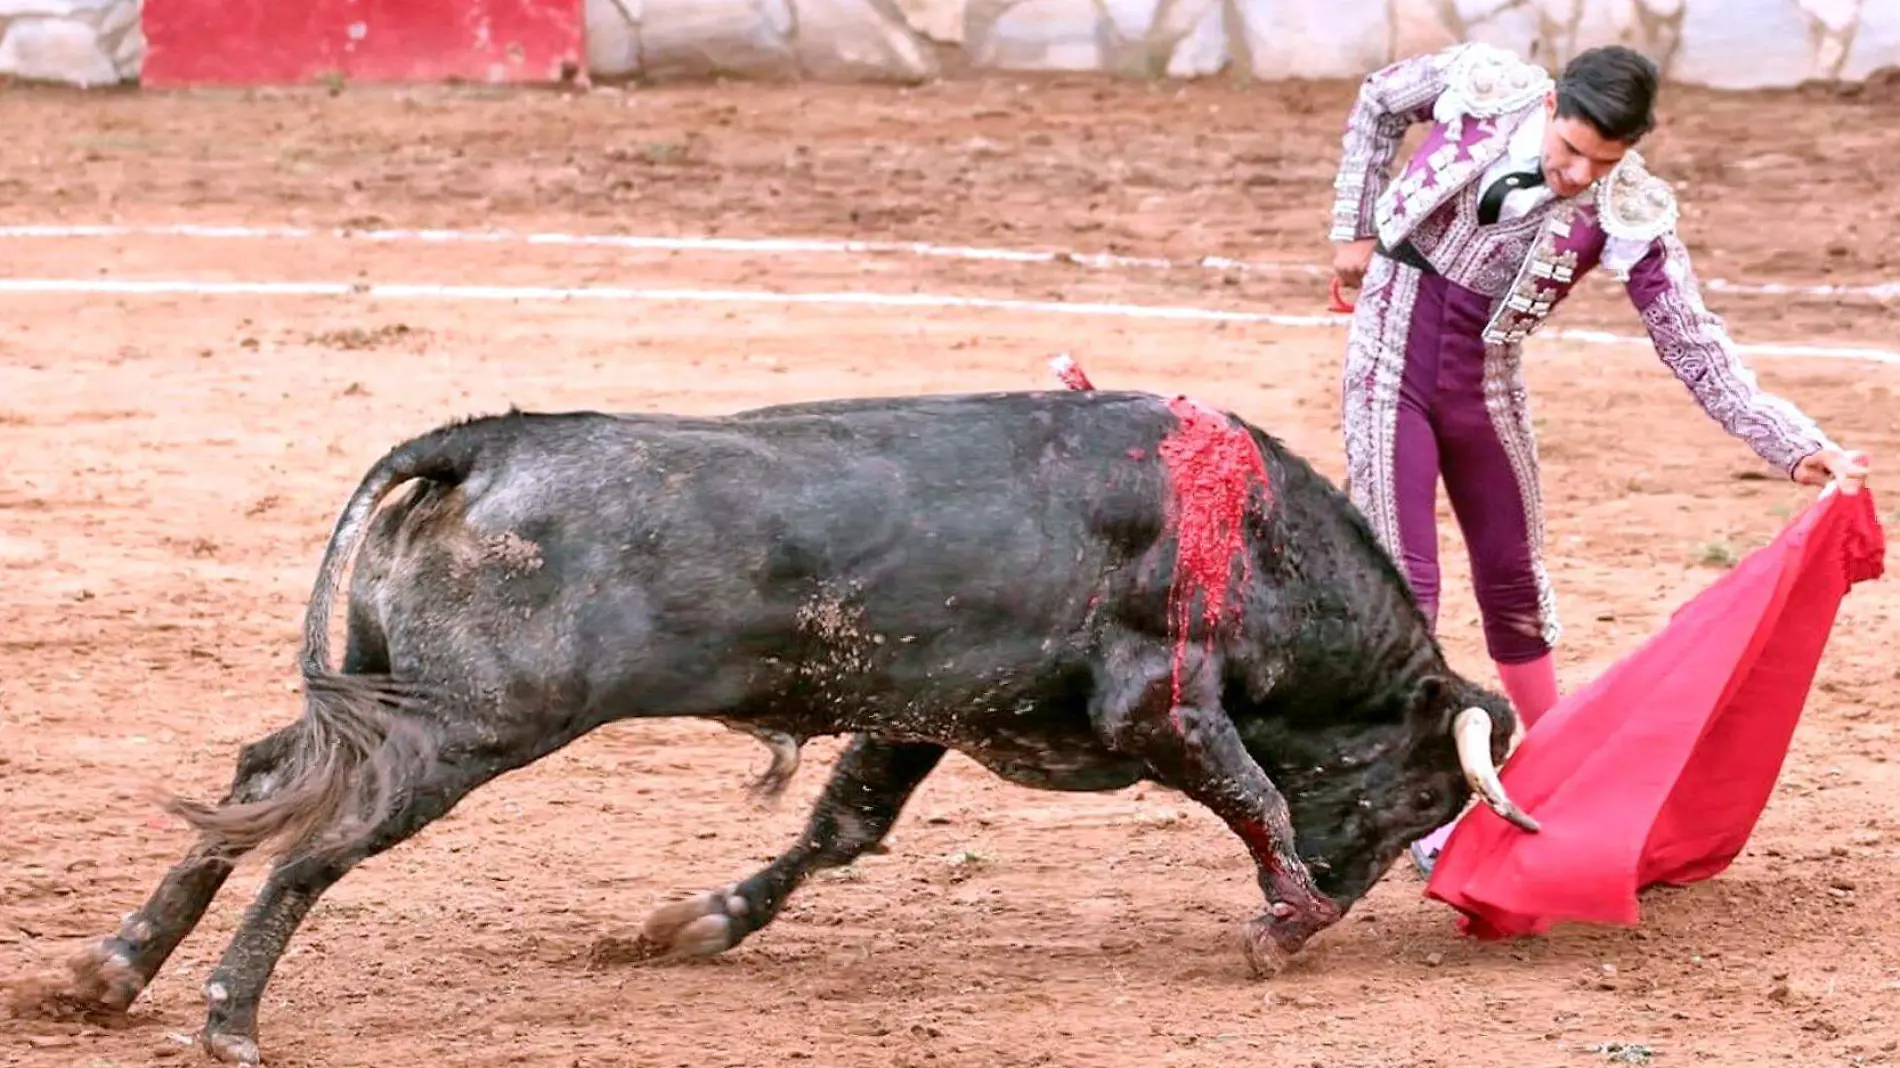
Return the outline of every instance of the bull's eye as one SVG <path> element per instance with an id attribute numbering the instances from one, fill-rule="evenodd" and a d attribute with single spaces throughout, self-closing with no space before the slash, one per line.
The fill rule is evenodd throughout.
<path id="1" fill-rule="evenodd" d="M 1422 807 L 1429 807 L 1435 805 L 1437 801 L 1437 797 L 1434 791 L 1427 789 L 1422 789 L 1416 795 L 1416 802 Z"/>

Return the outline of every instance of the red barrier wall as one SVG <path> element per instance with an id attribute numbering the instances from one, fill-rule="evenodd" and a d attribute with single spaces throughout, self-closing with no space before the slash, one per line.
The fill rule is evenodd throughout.
<path id="1" fill-rule="evenodd" d="M 141 74 L 142 85 L 160 88 L 199 85 L 241 86 L 308 83 L 339 75 L 348 81 L 417 83 L 456 80 L 487 83 L 554 82 L 585 69 L 583 0 L 143 0 L 143 26 L 148 44 Z"/>

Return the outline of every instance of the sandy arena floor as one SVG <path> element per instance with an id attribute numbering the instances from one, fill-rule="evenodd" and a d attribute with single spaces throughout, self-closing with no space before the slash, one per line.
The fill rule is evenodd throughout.
<path id="1" fill-rule="evenodd" d="M 689 966 L 626 967 L 603 955 L 658 903 L 744 875 L 792 841 L 836 747 L 818 745 L 779 810 L 756 812 L 741 793 L 764 753 L 742 737 L 694 722 L 615 725 L 479 792 L 413 841 L 360 867 L 321 900 L 277 970 L 260 1015 L 266 1063 L 284 1066 L 1125 1066 L 1858 1065 L 1900 1062 L 1900 779 L 1893 764 L 1900 598 L 1887 580 L 1850 597 L 1778 790 L 1749 852 L 1718 881 L 1649 897 L 1638 931 L 1571 930 L 1516 946 L 1470 944 L 1404 866 L 1279 981 L 1251 982 L 1233 939 L 1260 901 L 1242 846 L 1209 815 L 1158 789 L 1086 798 L 1018 791 L 952 757 L 918 794 L 884 854 L 802 890 L 776 924 L 725 959 Z M 41 974 L 137 906 L 188 840 L 144 795 L 156 784 L 215 797 L 240 746 L 295 716 L 295 631 L 333 515 L 368 463 L 397 439 L 452 417 L 508 406 L 717 412 L 797 397 L 1046 386 L 1045 360 L 1071 350 L 1102 385 L 1197 393 L 1265 424 L 1337 477 L 1340 329 L 1003 311 L 647 302 L 464 301 L 275 296 L 8 294 L 0 347 L 0 982 Z M 911 91 L 736 87 L 561 95 L 438 91 L 174 98 L 10 91 L 0 98 L 0 225 L 97 222 L 537 229 L 604 233 L 855 238 L 1318 262 L 1344 86 L 1237 89 L 1004 80 Z M 1569 683 L 1585 681 L 1813 497 L 1776 480 L 1699 411 L 1646 347 L 1542 340 L 1532 365 Z M 1305 274 L 982 262 L 933 257 L 132 236 L 0 239 L 5 278 L 242 280 L 916 292 L 1317 314 L 1324 287 Z M 1900 275 L 1900 201 L 1888 183 L 1900 104 L 1789 93 L 1723 98 L 1679 90 L 1650 161 L 1680 181 L 1704 274 L 1740 283 L 1873 284 Z M 0 1012 L 0 1065 L 199 1064 L 200 983 L 260 880 L 247 865 L 125 1020 L 79 1022 Z M 1900 461 L 1900 365 L 1758 357 L 1760 377 L 1887 468 Z M 1715 294 L 1740 340 L 1893 347 L 1900 316 L 1892 300 Z M 1487 678 L 1456 533 L 1446 524 L 1446 637 L 1461 667 Z M 1633 334 L 1639 324 L 1609 282 L 1598 282 L 1560 315 L 1560 325 Z"/>

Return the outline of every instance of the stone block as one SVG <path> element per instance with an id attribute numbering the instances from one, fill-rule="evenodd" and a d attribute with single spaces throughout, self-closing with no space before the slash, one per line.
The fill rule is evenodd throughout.
<path id="1" fill-rule="evenodd" d="M 948 44 L 960 44 L 964 43 L 967 0 L 892 0 L 912 30 L 932 41 Z"/>
<path id="2" fill-rule="evenodd" d="M 1839 79 L 1845 71 L 1863 24 L 1870 11 L 1863 8 L 1863 0 L 1799 0 L 1798 4 L 1807 24 L 1811 54 L 1811 77 L 1830 80 Z M 1884 5 L 1871 5 L 1874 9 L 1883 6 L 1891 10 L 1890 2 Z"/>
<path id="3" fill-rule="evenodd" d="M 1390 46 L 1388 0 L 1327 0 L 1323 4 L 1305 0 L 1234 0 L 1240 5 L 1244 30 L 1244 50 L 1253 76 L 1264 79 L 1337 77 L 1365 73 L 1386 64 Z"/>
<path id="4" fill-rule="evenodd" d="M 141 73 L 147 42 L 141 25 L 135 24 L 120 36 L 113 48 L 111 59 L 121 78 L 128 81 L 137 79 Z"/>
<path id="5" fill-rule="evenodd" d="M 64 19 L 74 17 L 82 8 L 74 0 L 0 0 L 0 20 L 11 20 L 17 18 L 43 18 Z"/>
<path id="6" fill-rule="evenodd" d="M 1102 68 L 1113 74 L 1146 78 L 1165 76 L 1174 66 L 1180 43 L 1199 33 L 1206 35 L 1204 27 L 1211 24 L 1223 54 L 1214 61 L 1213 70 L 1224 64 L 1225 38 L 1222 19 L 1223 0 L 1101 0 L 1102 17 L 1098 25 L 1098 39 L 1103 50 Z"/>
<path id="7" fill-rule="evenodd" d="M 116 84 L 121 80 L 118 70 L 102 48 L 97 31 L 90 25 L 77 19 L 29 18 L 17 18 L 6 25 L 4 37 L 0 39 L 0 74 L 31 81 L 63 83 L 84 88 Z"/>
<path id="8" fill-rule="evenodd" d="M 1046 71 L 1088 71 L 1101 69 L 1105 59 L 1105 28 L 1094 0 L 971 0 L 967 29 L 969 36 L 966 46 L 975 65 L 995 69 Z"/>
<path id="9" fill-rule="evenodd" d="M 1436 51 L 1460 42 L 1458 20 L 1449 3 L 1441 3 L 1436 0 L 1393 0 L 1388 20 L 1388 36 L 1390 40 L 1389 60 Z"/>
<path id="10" fill-rule="evenodd" d="M 1672 72 L 1677 78 L 1719 89 L 1745 89 L 1794 84 L 1819 75 L 1809 35 L 1809 20 L 1793 0 L 1690 0 L 1683 21 L 1681 50 Z"/>
<path id="11" fill-rule="evenodd" d="M 1877 70 L 1885 68 L 1900 68 L 1900 3 L 1878 0 L 1863 7 L 1853 42 L 1843 67 L 1843 77 L 1861 81 Z"/>
<path id="12" fill-rule="evenodd" d="M 1195 78 L 1215 75 L 1230 65 L 1227 27 L 1227 8 L 1220 0 L 1207 0 L 1202 10 L 1195 10 L 1185 3 L 1176 3 L 1176 17 L 1186 20 L 1187 29 L 1173 44 L 1165 70 L 1166 76 L 1173 78 Z M 1162 32 L 1173 32 L 1172 23 L 1163 23 Z"/>
<path id="13" fill-rule="evenodd" d="M 1113 37 L 1125 42 L 1144 41 L 1157 20 L 1158 9 L 1165 3 L 1170 7 L 1174 6 L 1172 0 L 1096 0 L 1108 30 Z"/>
<path id="14" fill-rule="evenodd" d="M 114 0 L 97 13 L 96 23 L 100 38 L 109 48 L 129 30 L 139 26 L 141 9 L 140 0 Z"/>
<path id="15" fill-rule="evenodd" d="M 798 74 L 797 58 L 790 40 L 794 19 L 787 0 L 644 0 L 639 28 L 644 76 L 655 79 L 692 78 L 726 75 L 754 78 L 791 78 Z"/>
<path id="16" fill-rule="evenodd" d="M 803 73 L 818 79 L 915 82 L 933 77 L 939 72 L 934 56 L 924 47 L 895 6 L 875 0 L 792 0 L 795 19 L 793 46 Z"/>
<path id="17" fill-rule="evenodd" d="M 641 66 L 639 20 L 642 13 L 637 0 L 586 0 L 585 17 L 588 73 L 591 80 L 625 79 L 639 74 Z"/>

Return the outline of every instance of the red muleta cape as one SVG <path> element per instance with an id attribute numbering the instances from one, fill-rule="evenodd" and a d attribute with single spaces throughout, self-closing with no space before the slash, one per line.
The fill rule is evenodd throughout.
<path id="1" fill-rule="evenodd" d="M 1639 921 L 1638 893 L 1655 885 L 1683 885 L 1715 876 L 1741 852 L 1772 792 L 1839 607 L 1850 586 L 1883 574 L 1885 544 L 1871 494 L 1865 488 L 1853 495 L 1827 491 L 1779 535 L 1674 613 L 1665 629 L 1553 708 L 1526 734 L 1500 774 L 1511 797 L 1542 824 L 1541 834 L 1522 832 L 1482 805 L 1469 809 L 1441 852 L 1425 892 L 1459 910 L 1461 930 L 1482 940 L 1540 934 L 1565 921 L 1633 926 Z"/>

